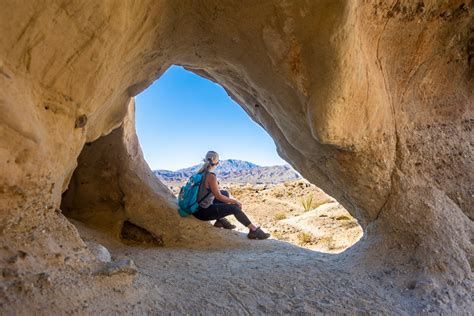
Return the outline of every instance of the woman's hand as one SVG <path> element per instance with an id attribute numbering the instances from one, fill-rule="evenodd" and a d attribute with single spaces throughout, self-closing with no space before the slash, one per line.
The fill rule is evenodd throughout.
<path id="1" fill-rule="evenodd" d="M 237 200 L 233 198 L 228 197 L 222 194 L 221 193 L 215 174 L 211 173 L 210 173 L 206 179 L 206 181 L 208 181 L 211 191 L 216 199 L 225 203 L 234 204 L 239 205 L 237 206 L 241 207 L 241 203 Z"/>
<path id="2" fill-rule="evenodd" d="M 242 206 L 241 202 L 240 202 L 237 200 L 232 198 L 232 200 L 231 204 L 236 204 L 240 209 Z"/>

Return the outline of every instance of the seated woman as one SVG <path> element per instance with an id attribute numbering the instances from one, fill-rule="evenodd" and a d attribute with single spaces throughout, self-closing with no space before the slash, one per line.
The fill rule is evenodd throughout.
<path id="1" fill-rule="evenodd" d="M 209 151 L 206 155 L 203 165 L 198 173 L 203 173 L 203 179 L 200 186 L 198 195 L 199 209 L 193 215 L 200 220 L 207 221 L 212 220 L 216 220 L 215 226 L 231 229 L 236 227 L 223 217 L 233 214 L 241 224 L 249 228 L 248 238 L 253 239 L 267 239 L 271 234 L 265 233 L 261 228 L 254 225 L 242 210 L 242 205 L 238 200 L 229 197 L 229 192 L 220 190 L 216 176 L 213 172 L 219 163 L 219 155 L 213 151 Z"/>

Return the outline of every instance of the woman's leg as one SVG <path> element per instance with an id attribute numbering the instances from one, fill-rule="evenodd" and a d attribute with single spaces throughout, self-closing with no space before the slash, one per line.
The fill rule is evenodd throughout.
<path id="1" fill-rule="evenodd" d="M 235 225 L 233 225 L 229 222 L 223 217 L 219 218 L 217 218 L 215 223 L 214 225 L 218 227 L 223 227 L 228 229 L 232 229 L 235 228 Z M 213 204 L 228 204 L 225 202 L 223 202 L 219 200 L 217 198 L 213 200 Z M 228 191 L 224 190 L 220 190 L 220 193 L 225 196 L 228 197 L 230 197 L 230 195 Z"/>
<path id="2" fill-rule="evenodd" d="M 219 218 L 216 219 L 215 227 L 217 224 L 217 227 L 221 227 L 221 226 L 225 228 L 231 229 L 235 228 L 235 225 L 233 225 L 229 222 L 223 217 Z M 220 190 L 220 193 L 225 196 L 228 197 L 230 197 L 230 195 L 228 191 L 224 190 Z M 217 199 L 213 199 L 213 204 L 228 204 L 225 202 L 223 202 Z"/>
<path id="3" fill-rule="evenodd" d="M 252 224 L 240 207 L 234 204 L 229 204 L 220 203 L 214 204 L 205 209 L 201 209 L 192 214 L 197 218 L 201 220 L 216 220 L 223 217 L 233 214 L 241 224 L 249 228 L 249 232 L 247 237 L 251 239 L 266 239 L 270 237 L 270 234 L 266 233 L 260 228 Z"/>
<path id="4" fill-rule="evenodd" d="M 234 215 L 239 222 L 243 225 L 247 227 L 251 226 L 252 224 L 250 220 L 242 210 L 238 206 L 234 204 L 217 203 L 209 206 L 208 208 L 199 210 L 192 215 L 201 220 L 216 220 L 225 217 L 229 215 Z"/>

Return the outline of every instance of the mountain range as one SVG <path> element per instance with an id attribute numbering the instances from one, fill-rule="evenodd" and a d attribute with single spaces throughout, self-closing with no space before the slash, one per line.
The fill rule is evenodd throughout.
<path id="1" fill-rule="evenodd" d="M 227 183 L 273 184 L 294 180 L 302 178 L 290 165 L 260 166 L 247 161 L 232 159 L 227 160 L 221 160 L 214 172 L 217 176 L 220 182 Z M 165 170 L 155 170 L 153 171 L 156 176 L 165 183 L 181 183 L 186 181 L 189 177 L 198 172 L 202 164 L 198 164 L 187 168 L 180 169 L 175 171 Z"/>

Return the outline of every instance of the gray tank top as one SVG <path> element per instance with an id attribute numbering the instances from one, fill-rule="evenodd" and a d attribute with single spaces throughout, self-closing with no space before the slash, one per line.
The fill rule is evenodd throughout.
<path id="1" fill-rule="evenodd" d="M 198 205 L 202 208 L 208 208 L 213 202 L 215 197 L 214 196 L 210 189 L 211 188 L 206 188 L 205 181 L 206 183 L 207 175 L 211 172 L 207 171 L 206 170 L 203 174 L 203 178 L 199 188 L 198 195 L 198 201 L 202 199 L 204 199 Z"/>

